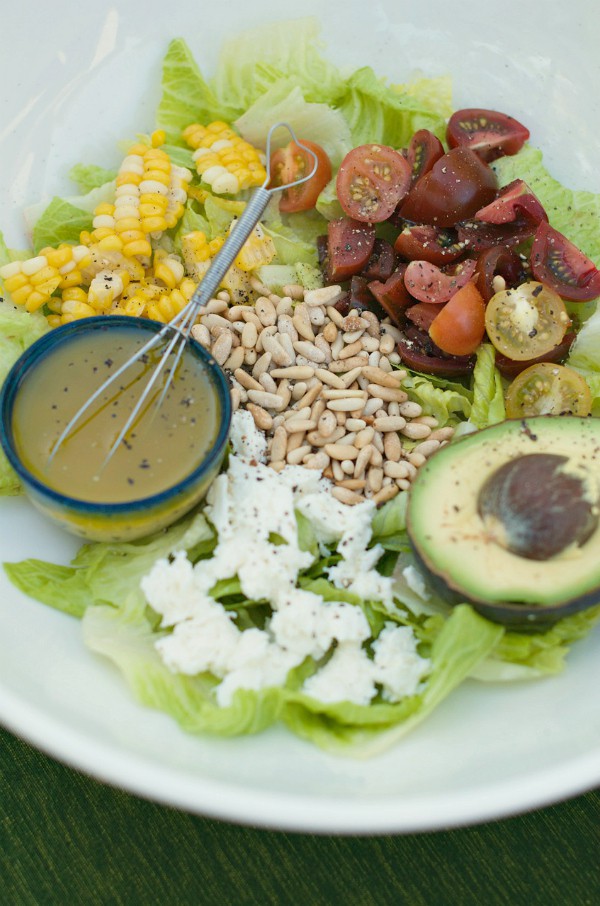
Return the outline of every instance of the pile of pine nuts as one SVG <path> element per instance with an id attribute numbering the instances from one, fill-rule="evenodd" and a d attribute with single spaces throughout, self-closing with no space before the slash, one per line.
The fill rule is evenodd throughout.
<path id="1" fill-rule="evenodd" d="M 418 469 L 432 453 L 452 437 L 453 427 L 439 427 L 435 418 L 424 414 L 420 404 L 410 400 L 402 385 L 406 372 L 397 367 L 401 360 L 396 350 L 397 328 L 386 319 L 380 322 L 372 311 L 352 312 L 344 317 L 334 306 L 344 293 L 339 285 L 307 290 L 299 285 L 284 286 L 282 296 L 276 295 L 254 278 L 255 305 L 231 305 L 229 295 L 223 291 L 210 301 L 192 333 L 230 376 L 233 409 L 245 408 L 252 414 L 255 424 L 268 438 L 268 464 L 278 471 L 288 463 L 321 470 L 333 483 L 332 493 L 338 500 L 351 505 L 371 498 L 378 506 L 408 488 Z"/>

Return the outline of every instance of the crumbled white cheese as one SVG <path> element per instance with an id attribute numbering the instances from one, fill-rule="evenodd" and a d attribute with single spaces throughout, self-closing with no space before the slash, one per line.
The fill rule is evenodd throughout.
<path id="1" fill-rule="evenodd" d="M 373 646 L 373 659 L 364 647 L 372 632 L 361 608 L 343 601 L 325 601 L 321 596 L 297 587 L 298 575 L 312 564 L 313 555 L 299 548 L 296 510 L 310 520 L 320 544 L 336 544 L 341 560 L 329 570 L 330 582 L 367 600 L 380 600 L 392 606 L 392 579 L 380 575 L 375 568 L 383 549 L 369 546 L 374 505 L 370 502 L 350 508 L 331 497 L 328 483 L 317 471 L 288 465 L 279 474 L 260 462 L 263 437 L 246 412 L 236 412 L 232 428 L 232 453 L 227 471 L 214 480 L 204 513 L 217 532 L 218 542 L 212 556 L 192 566 L 184 553 L 157 562 L 141 584 L 149 604 L 162 616 L 161 626 L 173 630 L 158 641 L 156 647 L 168 669 L 192 675 L 208 671 L 221 681 L 215 690 L 218 704 L 229 705 L 237 689 L 259 689 L 283 684 L 290 670 L 309 657 L 320 660 L 334 647 L 333 655 L 305 684 L 305 691 L 325 701 L 369 702 L 380 686 L 388 698 L 413 692 L 427 665 L 405 637 L 412 630 L 390 626 Z M 247 599 L 269 602 L 273 614 L 264 629 L 239 630 L 231 613 L 209 594 L 219 580 L 237 577 Z M 403 662 L 395 662 L 396 653 Z"/>
<path id="2" fill-rule="evenodd" d="M 266 462 L 267 443 L 265 435 L 257 430 L 251 413 L 246 410 L 237 410 L 233 413 L 229 438 L 234 454 L 247 461 L 254 460 L 260 462 Z"/>
<path id="3" fill-rule="evenodd" d="M 376 692 L 372 663 L 363 649 L 349 643 L 338 645 L 327 663 L 304 683 L 303 692 L 325 703 L 348 702 L 364 705 L 368 705 Z"/>

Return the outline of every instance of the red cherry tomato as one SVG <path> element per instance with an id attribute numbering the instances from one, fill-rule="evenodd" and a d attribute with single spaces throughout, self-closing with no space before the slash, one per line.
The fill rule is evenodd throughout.
<path id="1" fill-rule="evenodd" d="M 411 173 L 409 163 L 399 152 L 385 145 L 368 144 L 355 148 L 346 155 L 339 169 L 336 184 L 338 198 L 345 213 L 356 220 L 371 223 L 381 222 L 387 219 L 407 193 L 410 183 Z"/>
<path id="2" fill-rule="evenodd" d="M 530 134 L 529 129 L 513 118 L 500 112 L 479 108 L 468 108 L 454 112 L 448 123 L 446 136 L 449 148 L 467 147 L 478 154 L 482 159 L 489 162 L 506 155 L 514 155 L 520 150 Z"/>
<path id="3" fill-rule="evenodd" d="M 304 211 L 314 208 L 319 195 L 332 176 L 331 164 L 325 150 L 315 143 L 302 138 L 301 142 L 317 155 L 317 169 L 312 178 L 296 187 L 284 190 L 280 196 L 279 209 L 285 213 Z M 270 164 L 271 186 L 280 186 L 300 179 L 311 171 L 314 165 L 314 161 L 310 154 L 293 141 L 285 147 L 277 150 L 272 154 Z"/>
<path id="4" fill-rule="evenodd" d="M 342 218 L 328 222 L 328 231 L 327 252 L 325 266 L 327 281 L 331 283 L 343 282 L 361 271 L 367 263 L 373 250 L 375 238 L 375 228 L 370 225 L 347 218 Z"/>
<path id="5" fill-rule="evenodd" d="M 488 223 L 497 224 L 512 223 L 521 217 L 530 218 L 537 224 L 544 220 L 549 220 L 541 203 L 523 180 L 516 179 L 500 190 L 496 199 L 488 205 L 476 212 L 475 218 Z"/>
<path id="6" fill-rule="evenodd" d="M 403 313 L 407 306 L 415 301 L 406 288 L 404 281 L 404 275 L 407 265 L 400 265 L 392 275 L 384 282 L 377 280 L 368 283 L 368 287 L 374 298 L 395 323 L 400 323 Z"/>
<path id="7" fill-rule="evenodd" d="M 493 246 L 480 254 L 477 260 L 475 283 L 485 301 L 489 301 L 499 288 L 503 287 L 494 286 L 494 277 L 501 277 L 504 282 L 504 288 L 512 288 L 524 282 L 525 277 L 522 260 L 516 252 L 503 246 Z"/>
<path id="8" fill-rule="evenodd" d="M 429 327 L 429 335 L 435 344 L 443 351 L 452 355 L 463 356 L 473 354 L 480 344 L 485 334 L 485 302 L 473 282 L 468 282 L 458 290 L 444 306 Z"/>
<path id="9" fill-rule="evenodd" d="M 394 247 L 398 254 L 407 260 L 424 260 L 439 266 L 456 261 L 460 256 L 464 254 L 465 248 L 458 240 L 455 231 L 448 229 L 444 229 L 425 224 L 416 224 L 405 227 L 396 239 Z"/>
<path id="10" fill-rule="evenodd" d="M 533 274 L 537 280 L 550 287 L 562 297 L 574 301 L 588 301 L 600 296 L 600 272 L 591 260 L 584 255 L 579 249 L 562 234 L 545 222 L 541 222 L 538 227 L 533 242 L 530 260 Z"/>
<path id="11" fill-rule="evenodd" d="M 431 169 L 437 160 L 443 156 L 444 150 L 442 143 L 432 132 L 426 129 L 420 129 L 412 137 L 407 150 L 407 160 L 410 168 L 411 176 L 411 185 L 415 184 L 417 180 Z"/>
<path id="12" fill-rule="evenodd" d="M 438 267 L 426 261 L 412 261 L 407 265 L 404 280 L 407 289 L 413 297 L 422 302 L 433 304 L 442 304 L 448 302 L 453 295 L 473 277 L 476 267 L 476 261 L 471 258 L 453 267 L 453 272 L 445 272 Z"/>
<path id="13" fill-rule="evenodd" d="M 432 169 L 419 179 L 411 190 L 399 209 L 400 216 L 416 223 L 424 223 L 442 227 L 452 227 L 458 222 L 473 216 L 475 212 L 492 201 L 496 197 L 497 181 L 494 172 L 473 152 L 465 148 L 455 148 L 444 155 L 433 165 Z"/>
<path id="14" fill-rule="evenodd" d="M 396 258 L 393 247 L 387 240 L 380 238 L 376 238 L 371 256 L 360 274 L 368 281 L 378 280 L 383 281 L 387 280 L 392 274 L 396 265 Z"/>

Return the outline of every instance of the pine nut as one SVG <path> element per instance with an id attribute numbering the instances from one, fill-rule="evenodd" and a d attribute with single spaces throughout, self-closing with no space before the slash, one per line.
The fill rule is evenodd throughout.
<path id="1" fill-rule="evenodd" d="M 354 460 L 358 457 L 359 451 L 353 446 L 334 443 L 327 443 L 324 448 L 326 453 L 330 456 L 332 460 L 342 461 L 348 459 Z"/>
<path id="2" fill-rule="evenodd" d="M 230 391 L 230 398 L 231 402 L 232 410 L 235 411 L 239 408 L 241 401 L 241 396 L 240 391 L 238 387 L 232 387 Z"/>
<path id="3" fill-rule="evenodd" d="M 413 452 L 417 452 L 421 454 L 426 458 L 433 454 L 440 446 L 440 441 L 436 439 L 428 439 L 416 445 Z"/>
<path id="4" fill-rule="evenodd" d="M 277 314 L 276 307 L 270 299 L 263 296 L 260 296 L 255 303 L 255 310 L 258 317 L 264 327 L 275 325 L 277 322 Z"/>
<path id="5" fill-rule="evenodd" d="M 327 314 L 331 320 L 339 329 L 343 329 L 344 317 L 334 306 L 330 306 L 325 309 Z"/>
<path id="6" fill-rule="evenodd" d="M 392 431 L 404 431 L 408 426 L 405 419 L 401 416 L 384 416 L 375 419 L 373 426 L 377 431 L 385 432 Z"/>
<path id="7" fill-rule="evenodd" d="M 327 408 L 335 412 L 344 413 L 350 412 L 354 413 L 359 411 L 362 412 L 363 405 L 356 405 L 361 403 L 361 400 L 354 397 L 345 397 L 347 398 L 336 399 L 327 401 Z"/>
<path id="8" fill-rule="evenodd" d="M 252 321 L 248 321 L 245 325 L 242 332 L 241 339 L 242 346 L 248 349 L 253 349 L 256 345 L 258 337 L 258 331 L 256 326 Z"/>
<path id="9" fill-rule="evenodd" d="M 337 486 L 351 490 L 363 490 L 366 486 L 366 479 L 347 478 L 339 482 Z"/>
<path id="10" fill-rule="evenodd" d="M 287 449 L 288 437 L 284 427 L 280 426 L 274 430 L 270 453 L 272 460 L 284 460 L 286 455 Z"/>
<path id="11" fill-rule="evenodd" d="M 334 360 L 329 366 L 330 370 L 336 373 L 348 372 L 356 368 L 361 368 L 368 363 L 366 354 L 358 356 L 353 356 L 349 358 Z"/>
<path id="12" fill-rule="evenodd" d="M 262 330 L 263 326 L 253 308 L 245 306 L 242 311 L 242 320 L 247 323 L 251 323 L 255 326 L 258 331 Z"/>
<path id="13" fill-rule="evenodd" d="M 384 463 L 383 468 L 384 475 L 395 479 L 402 478 L 407 478 L 409 474 L 406 462 L 393 462 L 388 460 L 388 461 Z"/>
<path id="14" fill-rule="evenodd" d="M 286 404 L 282 398 L 276 394 L 267 392 L 261 389 L 262 390 L 248 389 L 248 397 L 251 401 L 268 410 L 271 409 L 279 412 L 283 410 Z"/>
<path id="15" fill-rule="evenodd" d="M 399 486 L 391 484 L 378 491 L 372 498 L 376 505 L 379 505 L 395 497 L 399 492 Z"/>
<path id="16" fill-rule="evenodd" d="M 288 436 L 288 442 L 287 449 L 288 453 L 297 449 L 302 446 L 306 445 L 305 431 L 296 431 Z"/>
<path id="17" fill-rule="evenodd" d="M 258 379 L 260 384 L 263 389 L 270 393 L 277 393 L 277 385 L 276 383 L 269 373 L 265 371 L 266 372 L 261 373 Z"/>
<path id="18" fill-rule="evenodd" d="M 323 386 L 321 382 L 318 382 L 308 389 L 304 396 L 296 404 L 298 408 L 305 406 L 311 406 L 320 394 Z"/>
<path id="19" fill-rule="evenodd" d="M 277 322 L 277 329 L 280 334 L 288 334 L 293 342 L 299 339 L 298 333 L 293 323 L 292 317 L 288 314 L 279 315 Z"/>
<path id="20" fill-rule="evenodd" d="M 335 388 L 342 389 L 346 386 L 343 380 L 326 369 L 317 368 L 314 373 L 319 380 Z"/>
<path id="21" fill-rule="evenodd" d="M 272 369 L 270 373 L 273 378 L 286 378 L 292 380 L 299 380 L 304 381 L 309 379 L 314 376 L 315 370 L 311 366 L 297 365 L 286 367 Z"/>
<path id="22" fill-rule="evenodd" d="M 350 398 L 364 400 L 366 401 L 367 395 L 363 390 L 346 388 L 342 389 L 333 388 L 323 389 L 321 396 L 326 400 L 333 399 L 341 399 Z"/>
<path id="23" fill-rule="evenodd" d="M 304 445 L 288 452 L 286 458 L 288 464 L 293 465 L 299 465 L 302 461 L 302 459 L 312 451 L 310 445 Z"/>
<path id="24" fill-rule="evenodd" d="M 309 360 L 319 364 L 325 363 L 325 354 L 311 343 L 305 340 L 298 340 L 293 343 L 295 351 Z"/>
<path id="25" fill-rule="evenodd" d="M 400 409 L 400 414 L 407 418 L 413 419 L 418 417 L 422 415 L 422 408 L 419 403 L 408 400 L 401 404 Z"/>
<path id="26" fill-rule="evenodd" d="M 341 287 L 337 285 L 330 285 L 318 289 L 310 290 L 304 292 L 304 302 L 310 306 L 317 305 L 332 306 L 343 296 L 343 291 Z"/>
<path id="27" fill-rule="evenodd" d="M 429 440 L 437 440 L 441 442 L 449 440 L 453 437 L 454 433 L 454 428 L 450 427 L 445 427 L 432 430 L 429 436 Z"/>
<path id="28" fill-rule="evenodd" d="M 318 334 L 315 339 L 315 347 L 321 351 L 325 358 L 324 359 L 325 363 L 328 364 L 332 361 L 332 355 L 331 348 L 329 344 L 322 336 L 321 334 Z"/>
<path id="29" fill-rule="evenodd" d="M 375 414 L 383 405 L 383 400 L 375 397 L 368 400 L 363 410 L 363 417 L 369 417 Z"/>
<path id="30" fill-rule="evenodd" d="M 368 426 L 358 432 L 355 442 L 355 445 L 360 449 L 369 444 L 371 444 L 375 434 L 374 427 Z"/>
<path id="31" fill-rule="evenodd" d="M 349 387 L 361 374 L 362 370 L 362 366 L 358 366 L 343 375 L 341 379 L 345 387 Z"/>
<path id="32" fill-rule="evenodd" d="M 210 345 L 210 332 L 207 326 L 201 323 L 197 323 L 192 327 L 191 332 L 194 339 L 203 346 L 208 348 Z"/>
<path id="33" fill-rule="evenodd" d="M 252 371 L 252 375 L 255 379 L 260 381 L 260 376 L 268 371 L 271 361 L 271 354 L 265 351 L 257 360 Z"/>
<path id="34" fill-rule="evenodd" d="M 374 397 L 380 398 L 382 401 L 387 402 L 395 401 L 401 403 L 405 402 L 407 399 L 407 395 L 405 391 L 401 389 L 393 389 L 388 386 L 382 386 L 378 384 L 369 384 L 367 389 L 369 394 Z"/>
<path id="35" fill-rule="evenodd" d="M 426 425 L 412 422 L 408 422 L 401 430 L 400 428 L 402 434 L 410 439 L 423 439 L 427 437 L 431 434 L 431 429 Z"/>
<path id="36" fill-rule="evenodd" d="M 321 398 L 317 398 L 310 408 L 310 418 L 317 422 L 318 422 L 321 417 L 326 410 L 326 402 Z"/>
<path id="37" fill-rule="evenodd" d="M 298 284 L 285 284 L 282 288 L 284 296 L 288 296 L 295 300 L 301 300 L 304 295 L 304 287 Z"/>
<path id="38" fill-rule="evenodd" d="M 279 341 L 272 336 L 266 336 L 262 341 L 263 349 L 267 352 L 271 353 L 272 359 L 277 365 L 284 367 L 288 367 L 292 365 L 293 361 Z"/>
<path id="39" fill-rule="evenodd" d="M 368 365 L 363 368 L 363 374 L 372 384 L 376 384 L 385 387 L 387 387 L 398 390 L 400 385 L 400 380 L 397 375 L 397 372 L 388 373 L 378 367 Z"/>
<path id="40" fill-rule="evenodd" d="M 343 437 L 345 433 L 344 428 L 337 425 L 333 432 L 328 437 L 324 437 L 317 431 L 308 432 L 307 439 L 314 447 L 324 447 L 330 443 L 335 443 Z"/>
<path id="41" fill-rule="evenodd" d="M 332 495 L 340 502 L 349 505 L 355 505 L 364 502 L 364 498 L 354 491 L 339 485 L 332 489 Z"/>
<path id="42" fill-rule="evenodd" d="M 341 463 L 342 470 L 347 476 L 352 476 L 354 472 L 354 462 L 351 460 L 343 460 Z"/>
<path id="43" fill-rule="evenodd" d="M 411 463 L 417 468 L 421 467 L 426 461 L 425 456 L 413 450 L 406 455 L 406 460 Z"/>
<path id="44" fill-rule="evenodd" d="M 324 437 L 329 437 L 333 432 L 337 423 L 334 415 L 330 410 L 326 410 L 321 416 L 318 421 L 318 432 Z"/>
<path id="45" fill-rule="evenodd" d="M 252 403 L 248 403 L 246 408 L 251 413 L 257 428 L 266 432 L 271 430 L 273 425 L 273 418 L 264 408 Z"/>
<path id="46" fill-rule="evenodd" d="M 235 378 L 241 386 L 248 390 L 253 390 L 262 391 L 262 385 L 243 369 L 239 368 L 234 371 L 234 376 Z"/>
<path id="47" fill-rule="evenodd" d="M 211 348 L 211 353 L 215 360 L 220 365 L 224 365 L 230 354 L 232 347 L 232 337 L 231 332 L 228 330 L 217 337 Z"/>
<path id="48" fill-rule="evenodd" d="M 366 422 L 359 418 L 348 418 L 346 421 L 346 427 L 351 431 L 359 432 L 366 427 Z"/>
<path id="49" fill-rule="evenodd" d="M 379 468 L 371 467 L 367 474 L 367 488 L 376 494 L 381 489 L 384 475 L 383 469 Z"/>
<path id="50" fill-rule="evenodd" d="M 400 461 L 402 452 L 402 445 L 399 436 L 396 432 L 386 432 L 383 437 L 384 453 L 386 459 L 390 462 L 398 463 Z"/>
<path id="51" fill-rule="evenodd" d="M 233 349 L 229 357 L 223 365 L 224 369 L 233 372 L 242 366 L 244 362 L 245 354 L 244 348 L 241 345 Z"/>
<path id="52" fill-rule="evenodd" d="M 327 324 L 326 324 L 322 332 L 322 336 L 327 342 L 331 344 L 336 338 L 338 333 L 338 329 L 334 322 L 331 321 Z"/>
<path id="53" fill-rule="evenodd" d="M 358 340 L 344 347 L 339 354 L 339 360 L 345 360 L 355 356 L 359 354 L 362 350 L 362 343 Z"/>
<path id="54" fill-rule="evenodd" d="M 358 479 L 364 475 L 365 471 L 371 460 L 371 456 L 374 448 L 369 444 L 360 449 L 357 457 L 355 461 L 354 473 L 354 477 Z"/>
<path id="55" fill-rule="evenodd" d="M 306 382 L 296 382 L 292 389 L 292 400 L 297 401 L 301 399 L 307 391 L 308 387 Z"/>
<path id="56" fill-rule="evenodd" d="M 300 431 L 305 433 L 316 429 L 317 425 L 316 421 L 309 419 L 291 418 L 285 422 L 285 430 L 289 433 L 294 433 Z"/>
<path id="57" fill-rule="evenodd" d="M 286 295 L 280 299 L 276 306 L 276 312 L 278 317 L 284 315 L 291 315 L 293 311 L 292 299 Z"/>
<path id="58" fill-rule="evenodd" d="M 307 468 L 323 470 L 328 467 L 330 460 L 329 456 L 323 451 L 318 451 L 318 452 L 310 455 L 305 459 L 304 463 Z"/>
<path id="59" fill-rule="evenodd" d="M 282 379 L 279 383 L 276 390 L 277 395 L 282 399 L 284 403 L 284 407 L 288 406 L 291 400 L 291 391 L 288 379 Z"/>

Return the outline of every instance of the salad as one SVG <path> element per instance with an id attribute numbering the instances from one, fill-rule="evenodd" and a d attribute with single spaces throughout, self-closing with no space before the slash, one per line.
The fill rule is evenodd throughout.
<path id="1" fill-rule="evenodd" d="M 250 191 L 265 179 L 264 140 L 273 121 L 291 124 L 301 142 L 278 146 L 270 163 L 272 181 L 284 183 L 306 171 L 305 144 L 317 154 L 317 176 L 272 202 L 195 331 L 231 377 L 235 412 L 229 460 L 201 508 L 162 533 L 130 544 L 86 544 L 69 567 L 33 560 L 4 565 L 13 583 L 31 597 L 81 620 L 85 643 L 117 664 L 139 701 L 167 712 L 189 731 L 231 735 L 260 731 L 277 720 L 321 747 L 348 754 L 378 752 L 419 722 L 466 678 L 505 682 L 560 672 L 570 644 L 590 631 L 600 615 L 597 608 L 575 614 L 536 634 L 513 631 L 483 618 L 466 603 L 449 608 L 418 572 L 405 525 L 408 490 L 419 465 L 454 436 L 495 425 L 507 416 L 551 412 L 596 413 L 600 396 L 600 357 L 597 350 L 600 243 L 600 202 L 592 193 L 569 191 L 550 177 L 524 126 L 491 111 L 453 111 L 449 78 L 418 78 L 405 85 L 389 84 L 367 67 L 343 74 L 317 52 L 313 20 L 294 25 L 293 43 L 285 25 L 270 26 L 259 46 L 271 48 L 269 61 L 258 57 L 256 42 L 240 34 L 225 46 L 214 78 L 205 79 L 182 39 L 171 41 L 164 59 L 161 97 L 151 133 L 130 136 L 117 169 L 86 161 L 70 170 L 80 194 L 27 212 L 33 246 L 24 253 L 0 244 L 2 367 L 4 375 L 23 349 L 48 329 L 103 311 L 168 321 L 188 300 L 246 204 Z M 381 447 L 368 474 L 356 473 L 357 438 L 376 419 L 380 421 Z M 271 309 L 296 329 L 296 357 L 290 365 L 276 359 Z M 0 490 L 18 494 L 19 484 L 4 457 L 0 458 Z M 344 369 L 324 368 L 335 336 L 343 337 Z M 332 425 L 326 463 L 316 427 L 327 411 Z M 315 420 L 315 381 L 330 392 Z M 286 432 L 282 408 L 306 424 Z M 290 438 L 302 431 L 313 439 L 290 448 Z M 283 405 L 273 403 L 284 381 L 289 395 Z M 283 430 L 287 457 L 273 453 Z M 380 402 L 365 422 L 363 409 L 373 398 Z"/>

